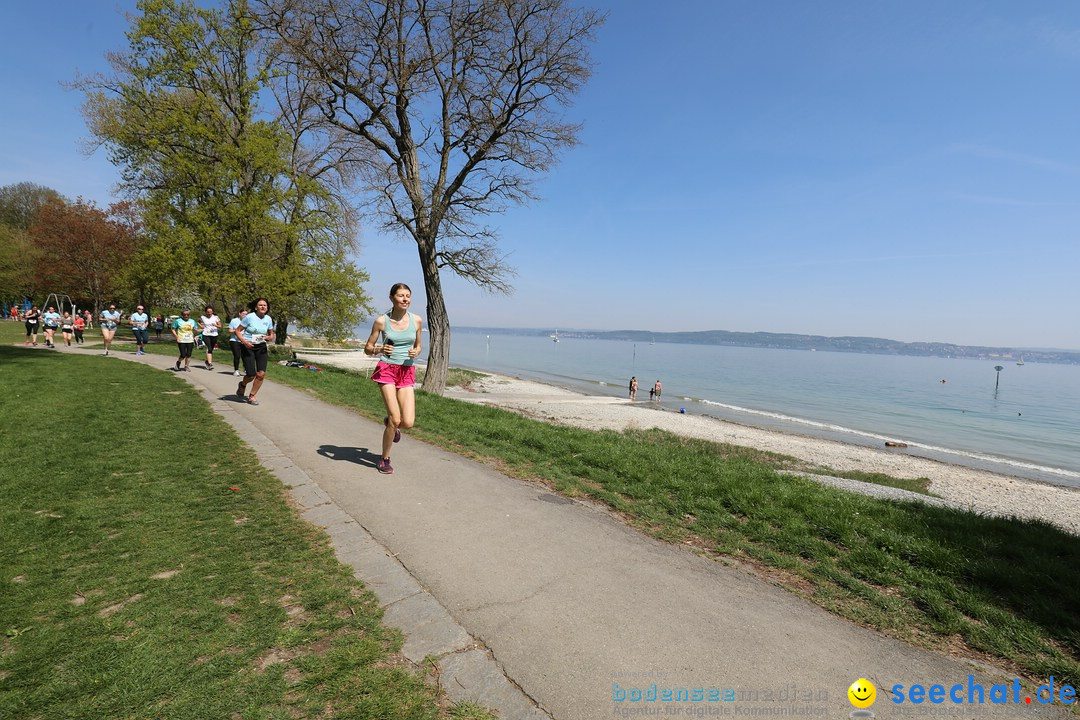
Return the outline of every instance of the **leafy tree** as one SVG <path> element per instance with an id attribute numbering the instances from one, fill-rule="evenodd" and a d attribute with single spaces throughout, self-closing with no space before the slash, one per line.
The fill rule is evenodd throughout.
<path id="1" fill-rule="evenodd" d="M 28 233 L 38 250 L 36 274 L 40 286 L 64 292 L 76 298 L 92 301 L 96 315 L 102 303 L 115 300 L 122 289 L 118 281 L 125 266 L 130 261 L 137 242 L 136 229 L 130 224 L 129 209 L 124 203 L 111 205 L 106 212 L 80 198 L 74 204 L 53 200 L 38 209 Z"/>
<path id="2" fill-rule="evenodd" d="M 39 251 L 27 231 L 40 207 L 51 201 L 63 202 L 62 196 L 56 191 L 47 187 L 27 182 L 0 187 L 0 298 L 11 299 L 17 302 L 34 297 L 41 290 L 35 273 Z"/>
<path id="3" fill-rule="evenodd" d="M 125 190 L 141 199 L 149 242 L 141 251 L 131 280 L 176 296 L 193 287 L 228 313 L 260 294 L 268 298 L 278 323 L 277 342 L 285 341 L 290 320 L 333 335 L 345 333 L 367 311 L 368 299 L 361 286 L 368 277 L 346 259 L 354 243 L 347 215 L 317 176 L 301 177 L 293 158 L 304 152 L 308 140 L 260 109 L 260 95 L 270 78 L 258 53 L 246 1 L 236 0 L 219 9 L 201 9 L 186 0 L 140 0 L 128 37 L 130 51 L 109 56 L 114 76 L 83 79 L 76 84 L 88 94 L 84 111 L 94 138 L 109 149 L 110 159 L 121 168 Z M 329 177 L 334 168 L 319 168 Z"/>
<path id="4" fill-rule="evenodd" d="M 530 181 L 551 167 L 560 151 L 575 144 L 578 127 L 563 120 L 559 113 L 590 75 L 588 44 L 603 18 L 597 13 L 572 7 L 568 0 L 258 0 L 259 19 L 274 40 L 280 69 L 318 90 L 310 94 L 323 125 L 350 136 L 358 152 L 350 159 L 365 182 L 366 198 L 388 228 L 412 238 L 417 246 L 428 301 L 429 363 L 423 388 L 442 393 L 449 361 L 450 331 L 440 278 L 443 267 L 489 290 L 508 292 L 510 270 L 496 247 L 494 230 L 479 223 L 484 217 L 530 198 Z"/>
<path id="5" fill-rule="evenodd" d="M 34 297 L 38 288 L 34 274 L 38 250 L 27 231 L 15 226 L 0 223 L 0 299 L 9 300 L 17 304 L 27 298 Z"/>
<path id="6" fill-rule="evenodd" d="M 0 187 L 0 224 L 25 230 L 30 226 L 38 208 L 50 201 L 64 199 L 57 191 L 47 187 L 28 182 L 23 182 L 16 184 Z"/>

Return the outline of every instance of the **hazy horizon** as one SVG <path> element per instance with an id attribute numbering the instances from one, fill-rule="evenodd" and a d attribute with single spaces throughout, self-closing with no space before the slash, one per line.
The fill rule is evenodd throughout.
<path id="1" fill-rule="evenodd" d="M 700 330 L 667 331 L 627 328 L 623 327 L 607 329 L 587 328 L 576 328 L 568 326 L 491 326 L 454 323 L 450 329 L 455 330 L 469 329 L 534 331 L 538 333 L 558 331 L 560 333 L 596 333 L 619 332 L 661 333 L 668 332 L 687 333 L 732 332 L 756 334 L 761 333 L 773 335 L 794 335 L 808 337 L 820 337 L 828 339 L 847 338 L 858 338 L 882 340 L 907 343 L 937 343 L 973 347 L 981 347 L 1022 351 L 1034 351 L 1080 353 L 1080 348 L 1028 346 L 988 345 L 969 344 L 945 340 L 901 340 L 878 335 L 854 335 L 850 334 L 828 335 L 817 333 L 758 331 L 735 331 L 723 328 L 711 328 Z"/>

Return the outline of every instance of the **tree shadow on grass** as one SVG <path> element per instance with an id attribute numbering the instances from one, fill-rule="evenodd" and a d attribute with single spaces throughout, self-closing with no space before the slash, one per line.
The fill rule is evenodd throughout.
<path id="1" fill-rule="evenodd" d="M 17 346 L 0 345 L 0 364 L 25 364 L 54 362 L 68 354 L 52 351 L 39 344 L 39 347 L 24 347 L 21 343 Z"/>

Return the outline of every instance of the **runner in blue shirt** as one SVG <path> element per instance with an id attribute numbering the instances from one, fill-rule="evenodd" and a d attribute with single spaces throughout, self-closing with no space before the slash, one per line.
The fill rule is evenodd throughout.
<path id="1" fill-rule="evenodd" d="M 241 399 L 245 399 L 246 385 L 251 384 L 251 393 L 245 400 L 252 405 L 258 405 L 257 395 L 263 382 L 268 361 L 267 341 L 274 338 L 274 321 L 268 314 L 268 301 L 264 298 L 259 298 L 253 303 L 254 311 L 245 316 L 234 333 L 242 345 L 241 356 L 245 370 L 245 375 L 238 385 L 237 396 Z"/>
<path id="2" fill-rule="evenodd" d="M 109 355 L 109 351 L 117 328 L 120 322 L 121 316 L 114 303 L 110 303 L 108 310 L 103 310 L 100 314 L 99 318 L 101 331 L 105 350 L 105 355 Z"/>
<path id="3" fill-rule="evenodd" d="M 55 331 L 60 327 L 61 316 L 56 311 L 55 306 L 49 306 L 47 310 L 42 317 L 46 347 L 53 348 L 55 347 L 53 340 Z"/>
<path id="4" fill-rule="evenodd" d="M 149 317 L 144 311 L 144 306 L 138 305 L 135 312 L 129 318 L 137 344 L 137 355 L 145 355 L 144 347 L 149 341 L 148 331 L 149 325 Z"/>

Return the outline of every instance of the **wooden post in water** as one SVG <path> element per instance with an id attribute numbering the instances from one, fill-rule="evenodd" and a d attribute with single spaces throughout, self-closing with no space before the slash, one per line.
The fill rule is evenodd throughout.
<path id="1" fill-rule="evenodd" d="M 995 386 L 995 391 L 994 396 L 996 400 L 996 396 L 997 397 L 1000 379 L 1000 372 L 1004 369 L 1003 366 L 997 365 L 993 367 L 997 372 Z"/>

